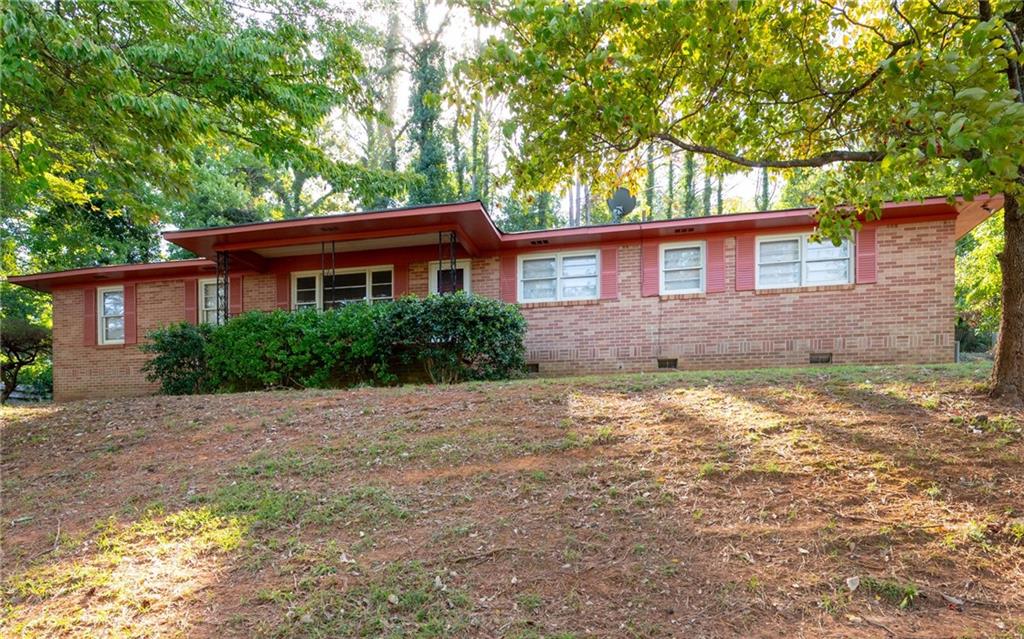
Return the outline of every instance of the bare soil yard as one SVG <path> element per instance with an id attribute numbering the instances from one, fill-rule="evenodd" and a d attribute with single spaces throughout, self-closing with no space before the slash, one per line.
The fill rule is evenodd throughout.
<path id="1" fill-rule="evenodd" d="M 713 373 L 675 373 L 427 387 L 150 398 L 2 409 L 2 636 L 374 637 L 1023 637 L 1024 625 L 1024 412 L 984 397 L 985 364 L 942 367 L 834 368 Z"/>

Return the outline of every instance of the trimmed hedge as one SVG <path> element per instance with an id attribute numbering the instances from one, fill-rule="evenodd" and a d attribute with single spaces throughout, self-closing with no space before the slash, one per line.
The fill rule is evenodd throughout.
<path id="1" fill-rule="evenodd" d="M 516 306 L 459 292 L 447 295 L 432 295 L 424 299 L 409 296 L 386 304 L 355 303 L 323 312 L 312 310 L 245 313 L 218 327 L 177 324 L 152 332 L 142 350 L 155 356 L 143 367 L 149 381 L 160 381 L 162 392 L 172 395 L 222 391 L 233 392 L 278 388 L 339 387 L 361 384 L 393 384 L 419 366 L 434 383 L 452 383 L 465 380 L 510 378 L 522 374 L 525 367 L 523 339 L 527 324 Z"/>

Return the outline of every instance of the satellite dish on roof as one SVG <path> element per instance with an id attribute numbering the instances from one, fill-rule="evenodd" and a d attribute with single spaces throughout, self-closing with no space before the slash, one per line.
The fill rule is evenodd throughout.
<path id="1" fill-rule="evenodd" d="M 637 198 L 631 195 L 628 189 L 620 186 L 606 202 L 613 216 L 613 220 L 617 223 L 624 217 L 634 210 L 637 204 Z"/>

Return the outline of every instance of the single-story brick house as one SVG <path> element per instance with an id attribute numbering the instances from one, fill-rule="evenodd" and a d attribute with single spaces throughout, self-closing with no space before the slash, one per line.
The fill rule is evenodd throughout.
<path id="1" fill-rule="evenodd" d="M 244 311 L 327 307 L 353 300 L 379 301 L 457 288 L 519 304 L 528 322 L 527 357 L 532 369 L 542 374 L 790 365 L 814 362 L 906 363 L 948 362 L 954 358 L 954 242 L 1002 205 L 998 195 L 950 204 L 943 198 L 884 205 L 882 220 L 865 223 L 854 239 L 839 247 L 807 241 L 814 228 L 813 210 L 802 209 L 512 233 L 500 232 L 477 201 L 164 233 L 164 238 L 196 254 L 199 259 L 91 268 L 11 277 L 13 283 L 54 294 L 54 391 L 57 400 L 153 393 L 156 387 L 139 371 L 146 358 L 137 346 L 152 329 L 174 322 L 215 322 Z"/>

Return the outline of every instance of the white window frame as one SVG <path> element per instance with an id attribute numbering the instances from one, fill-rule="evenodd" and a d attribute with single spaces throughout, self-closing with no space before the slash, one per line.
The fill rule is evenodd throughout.
<path id="1" fill-rule="evenodd" d="M 212 325 L 218 325 L 222 323 L 223 319 L 223 315 L 218 315 L 214 322 L 205 322 L 205 312 L 212 311 L 216 313 L 216 306 L 207 309 L 204 305 L 205 300 L 204 291 L 204 286 L 212 284 L 216 287 L 217 281 L 214 277 L 210 279 L 200 279 L 197 283 L 197 297 L 198 319 L 199 323 L 208 323 Z M 230 303 L 229 290 L 225 287 L 223 299 L 225 306 L 225 310 Z"/>
<path id="2" fill-rule="evenodd" d="M 659 256 L 659 289 L 660 295 L 680 295 L 704 293 L 706 289 L 707 263 L 707 252 L 706 241 L 697 241 L 666 243 L 660 245 Z M 665 253 L 669 250 L 684 248 L 693 248 L 695 247 L 700 249 L 700 283 L 697 289 L 678 290 L 668 291 L 665 287 Z M 675 270 L 693 270 L 691 269 L 672 269 Z"/>
<path id="3" fill-rule="evenodd" d="M 378 266 L 336 269 L 332 272 L 336 275 L 341 275 L 355 273 L 366 273 L 366 291 L 363 301 L 371 303 L 376 302 L 390 301 L 394 300 L 395 284 L 393 265 L 376 265 Z M 297 279 L 305 277 L 316 277 L 316 309 L 320 311 L 324 309 L 323 271 L 317 270 L 315 271 L 304 271 L 291 273 L 291 309 L 296 310 L 298 305 L 297 298 Z M 372 273 L 383 271 L 390 272 L 392 289 L 390 298 L 372 298 Z"/>
<path id="4" fill-rule="evenodd" d="M 852 238 L 847 239 L 849 246 L 849 254 L 847 258 L 849 265 L 848 272 L 849 276 L 846 282 L 834 282 L 807 284 L 807 264 L 806 245 L 812 233 L 797 233 L 795 234 L 767 235 L 757 237 L 755 255 L 755 276 L 756 288 L 766 290 L 792 288 L 804 288 L 824 286 L 844 286 L 855 282 L 856 245 Z M 786 240 L 799 240 L 799 264 L 800 282 L 795 284 L 761 284 L 761 244 L 767 242 L 785 241 Z M 823 260 L 824 261 L 839 261 L 837 260 Z"/>
<path id="5" fill-rule="evenodd" d="M 124 286 L 109 286 L 97 288 L 97 319 L 98 343 L 102 345 L 113 345 L 124 344 L 125 341 L 123 335 L 127 328 L 125 306 L 126 303 L 124 290 Z M 122 297 L 122 315 L 105 315 L 104 294 L 110 292 L 119 292 Z M 121 317 L 123 325 L 122 338 L 118 339 L 108 339 L 106 336 L 106 324 L 105 319 L 115 317 Z"/>
<path id="6" fill-rule="evenodd" d="M 517 258 L 517 301 L 522 304 L 569 301 L 584 301 L 600 299 L 601 287 L 601 261 L 600 250 L 594 249 L 584 250 L 519 254 Z M 566 257 L 593 256 L 596 260 L 596 275 L 597 283 L 595 295 L 583 297 L 562 297 L 562 262 Z M 556 258 L 556 273 L 555 278 L 556 282 L 555 297 L 551 298 L 525 300 L 523 294 L 523 262 L 530 260 Z"/>
<path id="7" fill-rule="evenodd" d="M 472 260 L 456 260 L 456 269 L 462 269 L 464 274 L 464 291 L 468 294 L 472 294 L 471 279 L 471 270 Z M 429 293 L 434 294 L 438 293 L 438 280 L 437 276 L 438 266 L 438 260 L 428 262 Z M 450 261 L 444 259 L 440 269 L 445 270 L 450 265 Z"/>

